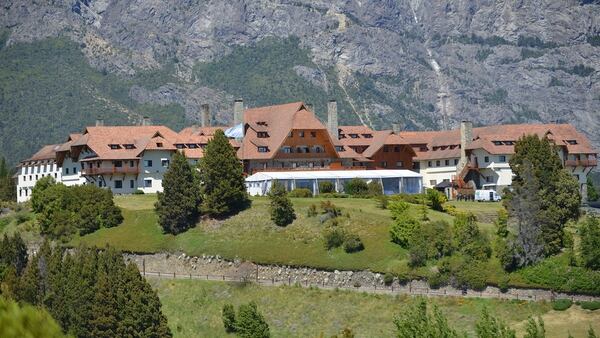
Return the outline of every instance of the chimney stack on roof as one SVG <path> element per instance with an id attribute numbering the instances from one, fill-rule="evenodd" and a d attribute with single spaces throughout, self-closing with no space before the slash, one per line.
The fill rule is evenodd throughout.
<path id="1" fill-rule="evenodd" d="M 97 118 L 95 122 L 95 126 L 104 126 L 104 119 L 100 118 Z"/>
<path id="2" fill-rule="evenodd" d="M 313 108 L 313 104 L 311 103 L 306 103 L 305 106 L 306 110 L 311 111 L 309 112 L 314 112 Z"/>
<path id="3" fill-rule="evenodd" d="M 208 104 L 202 104 L 201 109 L 202 109 L 201 122 L 201 126 L 204 127 L 209 127 L 210 125 L 210 109 Z"/>
<path id="4" fill-rule="evenodd" d="M 401 130 L 401 126 L 400 123 L 392 123 L 392 130 L 394 134 L 399 134 Z"/>
<path id="5" fill-rule="evenodd" d="M 244 104 L 242 99 L 236 99 L 234 102 L 234 118 L 233 123 L 234 121 L 234 126 L 236 126 L 243 123 Z"/>
<path id="6" fill-rule="evenodd" d="M 330 100 L 328 103 L 327 109 L 328 113 L 327 128 L 331 136 L 334 140 L 338 140 L 339 138 L 338 117 L 337 108 L 337 104 L 336 100 Z"/>
<path id="7" fill-rule="evenodd" d="M 468 164 L 467 149 L 472 142 L 473 138 L 473 126 L 472 122 L 466 120 L 461 122 L 460 127 L 460 139 L 461 155 L 459 165 L 457 168 L 457 172 L 460 173 L 464 167 Z"/>
<path id="8" fill-rule="evenodd" d="M 152 121 L 151 121 L 150 117 L 146 116 L 144 116 L 142 120 L 142 126 L 150 126 L 152 125 Z"/>

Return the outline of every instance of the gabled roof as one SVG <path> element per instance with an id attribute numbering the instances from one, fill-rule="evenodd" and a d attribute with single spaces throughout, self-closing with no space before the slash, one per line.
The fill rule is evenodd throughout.
<path id="1" fill-rule="evenodd" d="M 273 158 L 291 131 L 295 129 L 310 130 L 327 130 L 326 128 L 313 113 L 307 110 L 303 102 L 294 102 L 285 104 L 247 109 L 244 113 L 245 135 L 238 153 L 238 157 L 242 159 L 268 159 Z M 258 152 L 258 146 L 268 147 L 269 152 Z M 258 137 L 257 132 L 267 132 L 269 137 Z"/>
<path id="2" fill-rule="evenodd" d="M 26 162 L 45 161 L 50 160 L 54 160 L 57 151 L 61 146 L 63 144 L 51 144 L 53 145 L 48 145 L 44 146 L 29 158 L 23 161 L 22 162 L 22 163 Z"/>

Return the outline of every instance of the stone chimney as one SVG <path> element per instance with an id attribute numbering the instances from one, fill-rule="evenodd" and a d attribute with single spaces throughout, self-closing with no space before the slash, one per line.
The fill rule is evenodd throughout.
<path id="1" fill-rule="evenodd" d="M 401 130 L 401 125 L 398 123 L 392 123 L 392 130 L 394 134 L 399 134 Z"/>
<path id="2" fill-rule="evenodd" d="M 243 123 L 244 104 L 242 99 L 236 99 L 234 102 L 234 117 L 233 121 L 234 125 L 238 125 L 242 123 Z"/>
<path id="3" fill-rule="evenodd" d="M 202 104 L 201 107 L 202 112 L 201 113 L 201 126 L 204 127 L 210 127 L 210 109 L 208 104 Z"/>
<path id="4" fill-rule="evenodd" d="M 100 118 L 97 118 L 95 122 L 95 126 L 104 126 L 104 119 Z"/>
<path id="5" fill-rule="evenodd" d="M 327 128 L 331 136 L 334 140 L 338 140 L 339 138 L 338 117 L 337 108 L 337 104 L 336 100 L 330 100 L 328 103 L 327 107 L 328 117 L 327 124 Z"/>
<path id="6" fill-rule="evenodd" d="M 460 127 L 460 137 L 461 155 L 459 164 L 457 168 L 457 172 L 460 173 L 465 166 L 467 165 L 468 161 L 467 153 L 467 149 L 470 145 L 473 139 L 473 126 L 472 122 L 468 121 L 462 121 Z"/>
<path id="7" fill-rule="evenodd" d="M 146 116 L 144 116 L 142 120 L 142 126 L 150 126 L 152 125 L 152 121 L 151 121 L 150 117 Z"/>

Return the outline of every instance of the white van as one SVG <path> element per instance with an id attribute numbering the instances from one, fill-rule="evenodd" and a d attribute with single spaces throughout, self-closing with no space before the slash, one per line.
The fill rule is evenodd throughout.
<path id="1" fill-rule="evenodd" d="M 474 200 L 480 202 L 485 201 L 496 202 L 501 200 L 501 196 L 494 190 L 476 190 Z"/>

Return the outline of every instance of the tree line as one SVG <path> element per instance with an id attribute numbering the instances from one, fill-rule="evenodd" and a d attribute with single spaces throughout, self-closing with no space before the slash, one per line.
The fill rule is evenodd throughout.
<path id="1" fill-rule="evenodd" d="M 9 237 L 5 235 L 0 245 L 0 286 L 1 298 L 14 300 L 20 303 L 38 307 L 47 311 L 67 334 L 77 337 L 123 337 L 127 336 L 142 337 L 172 337 L 171 331 L 167 325 L 167 320 L 161 310 L 161 303 L 156 293 L 141 275 L 134 264 L 125 262 L 121 253 L 111 248 L 101 250 L 80 248 L 67 252 L 61 247 L 52 247 L 48 241 L 44 242 L 36 254 L 29 256 L 23 240 L 18 234 Z"/>

